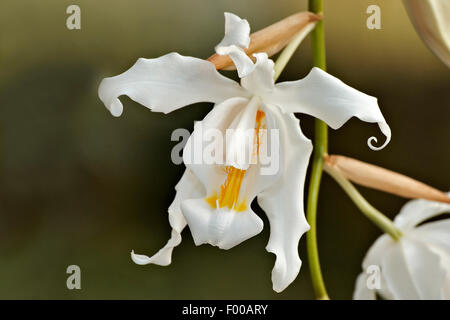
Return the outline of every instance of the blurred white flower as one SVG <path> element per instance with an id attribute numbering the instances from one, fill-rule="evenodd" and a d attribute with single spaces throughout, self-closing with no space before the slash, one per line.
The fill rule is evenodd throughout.
<path id="1" fill-rule="evenodd" d="M 404 5 L 413 24 L 418 34 L 435 55 L 449 67 L 450 67 L 450 0 L 403 0 Z"/>
<path id="2" fill-rule="evenodd" d="M 230 13 L 225 13 L 225 36 L 216 49 L 217 54 L 230 55 L 242 80 L 240 84 L 217 73 L 213 63 L 200 59 L 171 53 L 156 59 L 139 59 L 135 65 L 121 75 L 103 80 L 99 88 L 99 97 L 114 116 L 119 116 L 124 108 L 118 97 L 125 94 L 153 111 L 167 113 L 196 102 L 212 102 L 216 104 L 202 122 L 202 128 L 216 129 L 224 133 L 228 129 L 234 129 L 230 139 L 227 134 L 226 153 L 236 155 L 243 152 L 249 153 L 237 159 L 246 159 L 244 163 L 234 161 L 234 157 L 224 165 L 214 164 L 192 164 L 184 158 L 192 155 L 205 141 L 201 131 L 196 126 L 183 152 L 186 171 L 176 188 L 177 193 L 174 201 L 169 208 L 169 221 L 172 228 L 172 237 L 160 251 L 151 257 L 131 253 L 134 263 L 167 265 L 171 263 L 172 249 L 181 242 L 181 230 L 188 225 L 196 245 L 207 243 L 228 250 L 262 231 L 263 222 L 253 211 L 250 206 L 255 197 L 269 218 L 271 232 L 269 242 L 266 249 L 276 255 L 275 267 L 272 272 L 273 289 L 278 292 L 284 290 L 296 277 L 300 269 L 301 263 L 298 253 L 299 238 L 309 229 L 303 210 L 303 187 L 312 146 L 310 141 L 302 133 L 294 112 L 305 113 L 321 119 L 336 130 L 354 115 L 364 121 L 377 123 L 387 138 L 382 147 L 376 148 L 371 143 L 377 139 L 372 136 L 368 142 L 371 148 L 380 149 L 390 141 L 390 130 L 377 104 L 377 99 L 355 90 L 319 68 L 313 68 L 305 79 L 274 84 L 274 64 L 265 53 L 255 53 L 256 64 L 242 50 L 250 44 L 250 27 L 248 22 Z M 275 150 L 279 153 L 280 165 L 277 174 L 260 175 L 260 163 L 250 164 L 251 155 L 268 146 L 257 139 L 248 139 L 240 133 L 247 130 L 257 135 L 260 128 L 275 129 L 279 131 L 279 144 Z M 312 29 L 314 23 L 307 26 L 307 33 Z"/>
<path id="3" fill-rule="evenodd" d="M 363 271 L 357 278 L 353 299 L 361 300 L 371 300 L 376 298 L 376 292 L 384 299 L 404 300 L 409 299 L 450 299 L 450 218 L 419 224 L 443 213 L 450 213 L 450 205 L 443 203 L 419 199 L 410 201 L 404 206 L 394 220 L 394 224 L 402 231 L 403 235 L 398 241 L 394 241 L 389 235 L 385 234 L 378 238 L 369 250 L 363 262 Z M 374 272 L 374 266 L 379 269 L 380 273 Z M 378 282 L 379 288 L 372 288 Z"/>

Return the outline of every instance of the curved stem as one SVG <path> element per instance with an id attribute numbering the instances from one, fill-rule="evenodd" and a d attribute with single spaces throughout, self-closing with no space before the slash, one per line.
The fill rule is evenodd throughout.
<path id="1" fill-rule="evenodd" d="M 276 81 L 287 64 L 298 47 L 303 40 L 315 26 L 315 24 L 309 24 L 309 25 L 296 34 L 292 40 L 289 43 L 283 50 L 278 57 L 274 66 L 274 81 Z"/>
<path id="2" fill-rule="evenodd" d="M 328 143 L 328 128 L 326 124 L 316 118 L 315 123 L 315 129 L 314 152 L 307 204 L 307 219 L 310 225 L 311 229 L 306 235 L 308 256 L 310 270 L 313 286 L 317 299 L 329 299 L 325 286 L 320 266 L 317 241 L 317 230 L 316 225 L 317 207 L 320 185 L 324 163 L 323 159 L 323 155 L 327 153 Z M 314 66 L 326 70 L 326 63 L 325 48 L 323 18 L 317 24 L 311 35 L 312 39 L 313 59 Z M 323 7 L 322 0 L 309 0 L 309 11 L 322 15 Z"/>
<path id="3" fill-rule="evenodd" d="M 307 249 L 310 272 L 312 282 L 316 297 L 318 299 L 324 300 L 329 299 L 324 282 L 321 270 L 319 256 L 318 252 L 316 218 L 318 198 L 323 166 L 323 160 L 320 160 L 321 157 L 316 158 L 316 152 L 314 155 L 311 174 L 311 178 L 309 187 L 307 205 L 307 220 L 310 226 L 310 231 L 306 234 L 307 244 Z"/>
<path id="4" fill-rule="evenodd" d="M 346 179 L 342 173 L 338 170 L 326 164 L 325 163 L 324 169 L 328 174 L 334 178 L 336 182 L 340 185 L 347 194 L 364 215 L 386 233 L 390 235 L 396 242 L 402 235 L 401 231 L 394 225 L 392 221 L 371 205 L 358 191 L 349 180 Z"/>

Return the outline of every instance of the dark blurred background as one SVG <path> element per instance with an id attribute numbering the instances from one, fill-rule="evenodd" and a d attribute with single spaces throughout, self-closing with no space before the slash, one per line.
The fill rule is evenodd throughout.
<path id="1" fill-rule="evenodd" d="M 174 252 L 172 266 L 136 266 L 130 259 L 130 250 L 151 255 L 164 245 L 170 234 L 166 211 L 174 195 L 174 186 L 185 168 L 171 163 L 170 152 L 175 143 L 170 141 L 171 131 L 180 127 L 192 130 L 194 120 L 202 119 L 212 105 L 198 104 L 165 115 L 152 112 L 124 97 L 125 110 L 121 118 L 113 118 L 97 98 L 97 88 L 101 78 L 122 73 L 140 57 L 156 57 L 172 51 L 203 58 L 208 57 L 224 33 L 223 11 L 229 11 L 249 20 L 252 30 L 258 30 L 291 14 L 306 9 L 307 0 L 142 0 L 118 1 L 2 0 L 0 4 L 0 298 L 77 299 L 313 299 L 303 237 L 300 246 L 303 267 L 297 280 L 280 295 L 272 291 L 270 276 L 275 257 L 264 249 L 269 237 L 269 224 L 264 216 L 265 228 L 260 235 L 226 252 L 207 245 L 195 247 L 188 229 L 183 234 L 183 242 Z M 328 71 L 348 84 L 376 97 L 393 132 L 392 142 L 383 151 L 373 152 L 366 146 L 366 139 L 373 135 L 383 138 L 376 126 L 352 119 L 339 131 L 330 131 L 330 152 L 347 155 L 404 173 L 444 190 L 450 190 L 449 158 L 450 72 L 421 42 L 410 23 L 400 0 L 327 0 L 325 4 Z M 325 279 L 331 298 L 351 299 L 355 278 L 361 269 L 360 264 L 368 247 L 381 233 L 362 216 L 333 181 L 325 175 L 321 189 L 318 219 L 319 250 Z M 279 81 L 303 78 L 312 66 L 309 37 L 291 60 Z M 360 187 L 369 202 L 392 218 L 406 200 Z M 67 290 L 66 285 L 66 267 L 72 264 L 81 266 L 81 290 Z M 74 3 L 81 7 L 81 30 L 66 29 L 66 7 Z M 368 30 L 366 9 L 371 3 L 381 6 L 382 30 Z M 306 136 L 313 137 L 313 118 L 299 114 Z"/>

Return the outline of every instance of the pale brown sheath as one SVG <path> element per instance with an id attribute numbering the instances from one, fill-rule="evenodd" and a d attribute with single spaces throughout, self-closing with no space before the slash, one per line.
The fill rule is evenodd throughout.
<path id="1" fill-rule="evenodd" d="M 409 177 L 380 167 L 347 157 L 338 155 L 330 155 L 325 157 L 325 162 L 331 167 L 338 170 L 349 180 L 360 185 L 390 193 L 407 198 L 418 198 L 441 202 L 450 203 L 450 198 L 445 193 L 441 191 Z"/>

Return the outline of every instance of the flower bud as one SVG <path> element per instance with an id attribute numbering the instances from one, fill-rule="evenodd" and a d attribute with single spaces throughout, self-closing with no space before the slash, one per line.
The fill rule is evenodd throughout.
<path id="1" fill-rule="evenodd" d="M 330 155 L 325 158 L 325 164 L 335 169 L 340 171 L 347 179 L 357 184 L 386 192 L 407 198 L 418 198 L 441 202 L 450 203 L 450 198 L 443 192 L 416 180 L 406 176 L 380 167 L 347 157 L 338 155 Z"/>
<path id="2" fill-rule="evenodd" d="M 408 13 L 410 19 L 419 35 L 425 43 L 437 57 L 449 67 L 450 67 L 450 1 L 446 0 L 403 0 L 404 5 Z"/>

